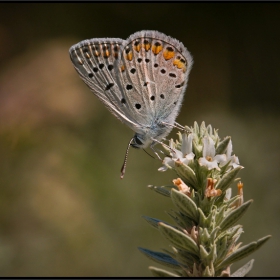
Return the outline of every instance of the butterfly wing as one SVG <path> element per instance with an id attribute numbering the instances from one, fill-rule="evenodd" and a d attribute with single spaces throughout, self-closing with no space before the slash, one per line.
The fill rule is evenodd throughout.
<path id="1" fill-rule="evenodd" d="M 76 70 L 84 82 L 97 97 L 101 100 L 111 113 L 134 130 L 134 131 L 141 130 L 139 126 L 131 114 L 131 109 L 128 104 L 123 106 L 126 99 L 126 93 L 118 83 L 121 71 L 120 67 L 120 55 L 123 48 L 124 40 L 116 38 L 103 38 L 99 39 L 95 39 L 85 40 L 71 47 L 69 51 L 71 60 Z"/>
<path id="2" fill-rule="evenodd" d="M 133 116 L 142 127 L 153 127 L 156 123 L 167 122 L 173 125 L 181 106 L 183 97 L 187 84 L 188 76 L 192 66 L 192 57 L 185 47 L 177 40 L 157 31 L 140 31 L 132 35 L 125 41 L 123 41 L 123 47 L 121 59 L 121 70 L 120 83 L 125 91 L 126 103 L 132 111 L 128 113 Z"/>
<path id="3" fill-rule="evenodd" d="M 146 139 L 159 136 L 164 132 L 168 133 L 170 130 L 163 123 L 173 124 L 181 106 L 183 97 L 187 84 L 188 77 L 192 64 L 192 57 L 185 47 L 178 41 L 162 33 L 155 31 L 141 31 L 132 35 L 126 40 L 111 38 L 85 40 L 71 47 L 69 51 L 72 63 L 82 79 L 95 94 L 114 115 L 136 132 L 145 136 Z"/>

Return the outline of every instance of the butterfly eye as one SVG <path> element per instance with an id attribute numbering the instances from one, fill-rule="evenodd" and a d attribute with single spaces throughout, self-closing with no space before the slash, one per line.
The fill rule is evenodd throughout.
<path id="1" fill-rule="evenodd" d="M 134 139 L 137 145 L 138 144 L 139 145 L 143 145 L 142 141 L 136 136 L 135 135 Z"/>

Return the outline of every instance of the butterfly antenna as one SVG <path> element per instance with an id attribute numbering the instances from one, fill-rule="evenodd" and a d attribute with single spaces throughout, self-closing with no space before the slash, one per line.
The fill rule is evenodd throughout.
<path id="1" fill-rule="evenodd" d="M 124 162 L 121 169 L 121 174 L 120 178 L 123 179 L 124 177 L 126 167 L 127 163 L 128 153 L 129 149 L 134 138 L 133 136 L 131 139 L 132 140 L 130 140 L 128 145 L 127 148 L 125 155 Z"/>

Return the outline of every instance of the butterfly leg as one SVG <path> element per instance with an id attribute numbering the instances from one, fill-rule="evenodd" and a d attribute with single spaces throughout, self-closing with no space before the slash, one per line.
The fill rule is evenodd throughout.
<path id="1" fill-rule="evenodd" d="M 177 127 L 179 129 L 186 131 L 186 128 L 180 124 L 176 122 L 174 122 L 175 127 Z"/>
<path id="2" fill-rule="evenodd" d="M 176 122 L 173 123 L 175 124 L 170 124 L 162 121 L 161 124 L 171 127 L 176 128 L 180 130 L 186 131 L 185 127 Z"/>
<path id="3" fill-rule="evenodd" d="M 163 146 L 164 146 L 170 150 L 172 151 L 170 152 L 176 153 L 174 149 L 173 149 L 169 146 L 164 143 L 153 138 L 151 139 L 155 142 L 150 146 L 152 148 L 156 143 L 161 144 Z M 154 149 L 153 150 L 155 153 Z"/>
<path id="4" fill-rule="evenodd" d="M 152 149 L 155 154 L 157 154 L 158 159 L 159 157 L 158 153 L 160 153 L 164 155 L 165 157 L 170 155 L 165 152 L 159 149 L 157 149 L 153 146 L 149 147 Z"/>
<path id="5" fill-rule="evenodd" d="M 159 156 L 157 152 L 154 148 L 154 147 L 153 143 L 150 147 L 153 151 L 154 153 L 161 162 L 162 160 L 160 156 Z"/>

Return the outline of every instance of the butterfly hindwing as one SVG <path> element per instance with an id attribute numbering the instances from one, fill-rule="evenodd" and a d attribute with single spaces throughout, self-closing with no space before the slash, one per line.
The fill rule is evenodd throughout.
<path id="1" fill-rule="evenodd" d="M 173 123 L 179 111 L 181 105 L 184 92 L 187 85 L 188 75 L 192 65 L 192 60 L 191 56 L 184 46 L 177 40 L 156 31 L 140 31 L 130 36 L 127 40 L 123 42 L 123 48 L 121 58 L 121 80 L 122 86 L 126 91 L 127 104 L 128 102 L 133 110 L 132 115 L 136 115 L 139 123 L 143 126 L 147 126 L 152 125 L 156 120 L 161 120 L 170 121 Z"/>

